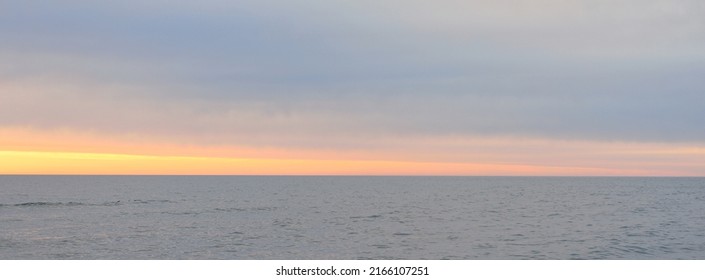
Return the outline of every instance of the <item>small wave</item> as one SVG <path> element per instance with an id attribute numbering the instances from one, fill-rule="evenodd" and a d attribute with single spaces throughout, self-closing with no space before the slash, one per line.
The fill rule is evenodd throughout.
<path id="1" fill-rule="evenodd" d="M 235 207 L 232 207 L 228 208 L 214 208 L 213 211 L 216 212 L 243 212 L 250 211 L 254 212 L 265 211 L 273 211 L 277 210 L 277 207 L 251 207 L 247 208 Z"/>
<path id="2" fill-rule="evenodd" d="M 354 219 L 375 219 L 383 217 L 381 216 L 383 215 L 375 214 L 377 215 L 363 216 L 352 216 L 349 218 Z"/>
<path id="3" fill-rule="evenodd" d="M 0 204 L 0 207 L 20 207 L 24 208 L 41 207 L 66 207 L 89 206 L 115 206 L 123 204 L 121 201 L 113 201 L 101 203 L 92 203 L 72 202 L 74 201 L 66 202 L 54 202 L 40 201 L 38 202 L 27 202 L 11 204 Z"/>
<path id="4" fill-rule="evenodd" d="M 160 203 L 174 203 L 174 201 L 168 200 L 155 200 L 157 199 L 143 200 L 138 199 L 136 200 L 130 200 L 127 202 L 134 204 L 143 204 Z"/>
<path id="5" fill-rule="evenodd" d="M 196 216 L 201 214 L 204 212 L 190 211 L 181 211 L 177 212 L 162 212 L 162 214 L 179 215 Z"/>
<path id="6" fill-rule="evenodd" d="M 86 204 L 78 202 L 24 202 L 26 203 L 8 204 L 0 204 L 0 207 L 50 207 L 71 206 L 82 206 L 86 205 Z"/>
<path id="7" fill-rule="evenodd" d="M 625 254 L 630 255 L 636 254 L 637 255 L 651 255 L 651 254 L 648 249 L 643 247 L 632 245 L 619 245 L 617 246 L 610 246 L 609 249 L 611 249 L 616 253 L 623 255 Z"/>
<path id="8" fill-rule="evenodd" d="M 214 211 L 219 212 L 241 212 L 246 211 L 248 210 L 244 208 L 232 207 L 230 208 L 215 208 Z"/>

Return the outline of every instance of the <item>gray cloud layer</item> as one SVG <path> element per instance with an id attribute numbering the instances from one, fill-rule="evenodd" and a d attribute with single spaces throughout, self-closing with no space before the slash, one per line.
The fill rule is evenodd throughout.
<path id="1" fill-rule="evenodd" d="M 698 1 L 407 1 L 199 1 L 197 5 L 187 1 L 118 1 L 106 3 L 75 1 L 39 4 L 25 1 L 7 1 L 0 5 L 0 81 L 10 90 L 0 93 L 0 125 L 20 125 L 172 135 L 200 134 L 235 142 L 275 142 L 278 135 L 294 136 L 307 145 L 321 145 L 322 136 L 338 133 L 352 139 L 386 135 L 503 135 L 610 140 L 704 142 L 705 107 L 705 5 Z"/>

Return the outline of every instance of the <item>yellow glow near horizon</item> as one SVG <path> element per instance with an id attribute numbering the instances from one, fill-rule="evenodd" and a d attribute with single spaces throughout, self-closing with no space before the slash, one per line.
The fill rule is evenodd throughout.
<path id="1" fill-rule="evenodd" d="M 5 174 L 133 174 L 163 174 L 172 175 L 176 174 L 195 175 L 536 175 L 548 173 L 559 175 L 584 175 L 610 171 L 584 168 L 574 168 L 516 165 L 459 163 L 382 161 L 340 160 L 255 159 L 251 158 L 228 158 L 132 155 L 87 153 L 19 151 L 0 151 L 0 173 Z"/>
<path id="2" fill-rule="evenodd" d="M 485 138 L 447 138 L 383 139 L 387 144 L 383 150 L 307 149 L 231 146 L 185 145 L 158 139 L 113 135 L 95 135 L 70 131 L 56 131 L 52 132 L 23 129 L 0 128 L 0 174 L 157 174 L 288 175 L 523 175 L 644 176 L 705 176 L 705 146 L 659 143 L 636 143 L 569 141 L 542 139 Z"/>

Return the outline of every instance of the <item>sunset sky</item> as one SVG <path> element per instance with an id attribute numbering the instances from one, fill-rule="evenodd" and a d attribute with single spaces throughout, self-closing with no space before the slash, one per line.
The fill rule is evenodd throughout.
<path id="1" fill-rule="evenodd" d="M 575 0 L 423 1 L 419 0 L 181 1 L 7 1 L 0 1 L 0 174 L 95 174 L 460 175 L 705 176 L 705 1 L 696 0 Z"/>

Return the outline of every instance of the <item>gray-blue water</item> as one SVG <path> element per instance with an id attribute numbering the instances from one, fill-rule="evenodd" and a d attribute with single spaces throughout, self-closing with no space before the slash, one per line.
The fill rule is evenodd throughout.
<path id="1" fill-rule="evenodd" d="M 0 176 L 0 259 L 705 259 L 705 178 L 605 178 L 525 177 L 325 177 L 149 176 Z"/>

